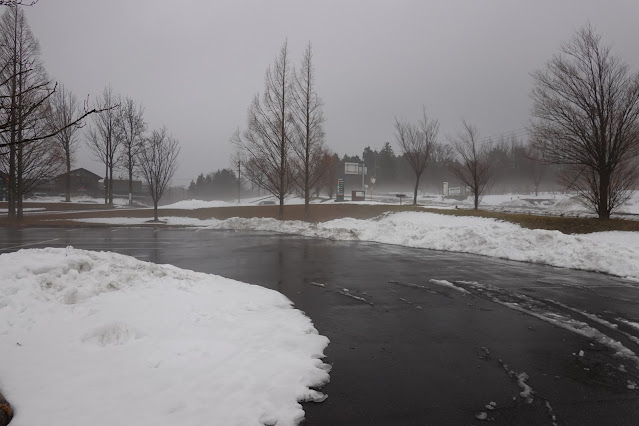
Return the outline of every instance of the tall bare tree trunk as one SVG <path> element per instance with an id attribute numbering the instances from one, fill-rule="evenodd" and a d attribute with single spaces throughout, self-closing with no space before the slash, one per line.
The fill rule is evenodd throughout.
<path id="1" fill-rule="evenodd" d="M 417 198 L 419 183 L 421 173 L 416 175 L 416 181 L 414 189 L 413 205 L 417 205 Z"/>
<path id="2" fill-rule="evenodd" d="M 16 212 L 17 210 L 16 218 L 18 222 L 23 220 L 23 157 L 23 151 L 20 145 L 17 150 L 17 174 L 16 197 Z"/>
<path id="3" fill-rule="evenodd" d="M 288 109 L 287 106 L 287 95 L 286 91 L 288 84 L 286 71 L 287 65 L 287 61 L 283 60 L 283 71 L 281 74 L 281 96 L 280 109 L 281 113 L 280 134 L 280 173 L 279 178 L 280 182 L 279 187 L 284 189 L 287 185 L 286 163 L 287 159 L 287 150 L 286 113 Z M 278 213 L 279 220 L 283 220 L 284 214 L 284 192 L 280 190 L 279 199 L 279 215 Z M 288 55 L 286 51 L 284 55 Z"/>
<path id="4" fill-rule="evenodd" d="M 133 204 L 132 193 L 133 195 L 133 171 L 132 167 L 129 167 L 128 174 L 129 182 L 128 182 L 129 202 L 128 201 L 129 206 L 132 206 Z"/>
<path id="5" fill-rule="evenodd" d="M 113 160 L 110 161 L 109 170 L 109 205 L 113 207 L 113 168 L 114 170 Z"/>
<path id="6" fill-rule="evenodd" d="M 65 200 L 66 202 L 70 202 L 71 184 L 71 174 L 70 176 L 71 169 L 71 162 L 70 155 L 67 151 L 66 160 L 66 166 L 65 187 Z"/>
<path id="7" fill-rule="evenodd" d="M 16 220 L 16 154 L 15 138 L 14 125 L 12 122 L 11 129 L 11 140 L 12 144 L 10 147 L 10 151 L 9 178 L 7 195 L 8 201 L 8 220 Z"/>
<path id="8" fill-rule="evenodd" d="M 322 156 L 325 151 L 324 144 L 324 134 L 323 125 L 324 121 L 323 108 L 323 103 L 316 93 L 314 71 L 312 60 L 312 48 L 309 42 L 299 71 L 293 70 L 292 77 L 291 100 L 291 116 L 295 129 L 292 140 L 292 148 L 297 157 L 296 168 L 297 168 L 296 185 L 302 191 L 304 198 L 304 220 L 310 221 L 310 204 L 311 192 L 318 184 L 327 170 L 322 167 Z"/>
<path id="9" fill-rule="evenodd" d="M 17 210 L 16 218 L 18 222 L 23 221 L 24 174 L 23 151 L 22 143 L 24 126 L 23 111 L 23 102 L 24 98 L 23 93 L 25 90 L 23 76 L 23 71 L 24 73 L 22 58 L 21 56 L 18 71 L 17 86 L 20 96 L 17 96 L 16 103 L 16 109 L 18 113 L 17 117 L 16 140 L 18 144 L 17 153 L 17 171 L 16 175 L 17 179 L 16 194 L 16 204 Z M 23 42 L 21 30 L 21 43 Z M 17 6 L 16 8 L 16 17 L 17 15 Z M 16 33 L 18 31 L 16 26 Z"/>
<path id="10" fill-rule="evenodd" d="M 9 220 L 16 220 L 16 130 L 16 106 L 17 84 L 17 21 L 18 15 L 16 6 L 14 17 L 13 42 L 12 74 L 11 79 L 11 92 L 10 131 L 11 135 L 10 140 L 11 144 L 10 149 L 9 179 L 8 198 L 8 216 Z"/>
<path id="11" fill-rule="evenodd" d="M 304 194 L 305 204 L 304 217 L 305 221 L 309 222 L 310 214 L 310 181 L 309 183 L 310 167 L 309 163 L 310 161 L 310 153 L 308 149 L 306 150 L 305 167 Z M 307 133 L 309 130 L 307 124 Z"/>
<path id="12" fill-rule="evenodd" d="M 105 176 L 104 180 L 105 200 L 105 205 L 109 204 L 108 203 L 108 197 L 109 191 L 108 187 L 109 183 L 109 173 L 108 162 L 105 162 Z"/>
<path id="13" fill-rule="evenodd" d="M 232 137 L 232 141 L 238 148 L 238 158 L 244 167 L 244 175 L 279 199 L 280 204 L 278 216 L 281 220 L 284 216 L 284 198 L 291 190 L 294 169 L 290 156 L 291 147 L 289 143 L 292 136 L 289 129 L 293 126 L 291 116 L 289 85 L 290 81 L 287 44 L 284 43 L 274 64 L 267 69 L 266 76 L 265 91 L 262 96 L 256 95 L 248 111 L 248 127 L 242 134 L 238 129 Z"/>
<path id="14" fill-rule="evenodd" d="M 610 171 L 606 169 L 599 171 L 599 196 L 598 215 L 600 219 L 610 219 L 610 207 L 608 197 L 609 197 L 610 179 Z"/>

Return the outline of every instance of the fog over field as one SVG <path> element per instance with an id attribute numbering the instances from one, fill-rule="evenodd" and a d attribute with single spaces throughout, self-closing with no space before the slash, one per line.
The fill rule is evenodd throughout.
<path id="1" fill-rule="evenodd" d="M 54 80 L 63 83 L 81 99 L 93 99 L 109 83 L 115 92 L 133 98 L 145 106 L 145 118 L 152 129 L 165 125 L 183 146 L 174 184 L 186 185 L 200 173 L 228 167 L 232 148 L 228 140 L 237 128 L 246 126 L 246 111 L 254 95 L 264 90 L 264 72 L 273 62 L 283 42 L 287 40 L 292 63 L 298 67 L 307 43 L 312 42 L 318 95 L 325 101 L 326 145 L 340 155 L 360 155 L 366 146 L 379 150 L 386 141 L 393 143 L 393 121 L 395 116 L 418 120 L 422 106 L 441 123 L 440 138 L 458 132 L 463 118 L 476 125 L 482 138 L 504 134 L 525 137 L 524 129 L 530 118 L 532 80 L 529 73 L 542 66 L 577 29 L 590 21 L 634 69 L 639 62 L 636 19 L 639 14 L 639 3 L 629 0 L 606 2 L 573 0 L 558 2 L 548 0 L 524 3 L 504 1 L 347 1 L 223 1 L 209 2 L 129 1 L 89 2 L 78 0 L 41 0 L 26 12 L 35 36 L 40 40 L 45 67 Z M 80 164 L 101 175 L 103 167 L 92 161 L 83 144 L 78 157 Z"/>

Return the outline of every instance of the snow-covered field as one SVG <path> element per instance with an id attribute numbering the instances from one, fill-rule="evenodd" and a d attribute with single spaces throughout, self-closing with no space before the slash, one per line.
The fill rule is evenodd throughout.
<path id="1" fill-rule="evenodd" d="M 25 202 L 50 203 L 59 203 L 64 202 L 65 198 L 64 196 L 49 196 L 44 195 L 40 196 L 34 196 L 24 200 Z M 72 196 L 70 203 L 93 204 L 104 204 L 104 198 L 97 198 L 86 196 Z M 114 205 L 119 206 L 128 206 L 128 198 L 113 198 Z"/>
<path id="2" fill-rule="evenodd" d="M 480 208 L 485 210 L 559 216 L 593 217 L 595 216 L 579 199 L 574 193 L 541 193 L 537 195 L 510 194 L 494 195 L 487 195 L 482 198 Z M 260 201 L 267 200 L 278 203 L 277 198 L 270 196 L 241 199 L 240 204 L 236 201 L 219 201 L 185 200 L 173 204 L 161 206 L 162 208 L 187 209 L 258 205 Z M 423 194 L 418 197 L 418 204 L 428 208 L 444 209 L 451 208 L 473 208 L 473 201 L 470 197 L 462 201 L 448 198 L 442 198 L 441 195 Z M 375 194 L 372 200 L 367 197 L 366 201 L 351 202 L 347 197 L 345 204 L 373 204 L 396 205 L 400 203 L 394 192 Z M 636 191 L 628 202 L 617 211 L 622 214 L 639 214 L 639 191 Z M 304 204 L 303 198 L 295 197 L 286 197 L 285 205 L 295 205 Z M 335 202 L 326 198 L 317 198 L 310 202 L 314 204 L 325 202 Z M 412 204 L 412 194 L 406 194 L 403 204 Z"/>
<path id="3" fill-rule="evenodd" d="M 596 216 L 574 194 L 566 193 L 541 193 L 537 195 L 508 194 L 498 195 L 485 195 L 481 201 L 480 208 L 485 210 L 531 214 L 558 216 L 591 217 Z M 205 208 L 244 206 L 254 206 L 266 201 L 278 203 L 277 198 L 270 196 L 259 196 L 261 197 L 242 198 L 240 202 L 215 200 L 209 201 L 191 199 L 160 206 L 160 208 L 189 210 Z M 460 208 L 472 208 L 473 199 L 469 198 L 462 201 L 447 198 L 443 198 L 439 195 L 425 195 L 418 196 L 418 203 L 424 207 L 437 209 Z M 395 205 L 400 203 L 394 192 L 386 194 L 376 194 L 372 200 L 367 197 L 366 201 L 351 202 L 347 199 L 344 203 L 353 204 L 372 204 Z M 639 191 L 636 191 L 628 202 L 619 209 L 618 213 L 624 215 L 639 215 Z M 41 196 L 32 198 L 26 201 L 49 203 L 58 203 L 63 201 L 63 197 L 49 196 L 45 197 Z M 102 204 L 104 199 L 87 197 L 72 197 L 72 203 L 81 203 Z M 297 205 L 304 204 L 304 198 L 290 196 L 285 199 L 285 205 Z M 128 207 L 128 200 L 124 198 L 114 198 L 115 207 Z M 330 203 L 335 201 L 325 197 L 312 199 L 311 204 Z M 405 204 L 413 202 L 411 194 L 407 194 L 403 202 Z"/>
<path id="4" fill-rule="evenodd" d="M 322 401 L 326 396 L 312 389 L 329 381 L 328 368 L 321 360 L 329 339 L 318 334 L 309 318 L 293 307 L 288 299 L 274 291 L 216 276 L 183 270 L 169 265 L 157 265 L 114 253 L 48 248 L 25 250 L 0 256 L 0 386 L 16 410 L 11 426 L 56 425 L 295 425 L 305 415 L 298 400 Z"/>
<path id="5" fill-rule="evenodd" d="M 194 199 L 185 200 L 170 204 L 161 206 L 161 208 L 168 209 L 181 209 L 188 210 L 204 208 L 229 207 L 246 206 L 251 206 L 260 205 L 260 202 L 271 202 L 279 205 L 279 200 L 272 196 L 262 196 L 260 197 L 242 198 L 240 202 L 234 201 L 227 201 L 215 200 L 209 201 Z M 304 204 L 304 199 L 297 197 L 286 197 L 285 202 L 286 205 L 297 205 Z M 316 204 L 326 200 L 327 199 L 312 199 L 311 203 Z"/>
<path id="6" fill-rule="evenodd" d="M 537 195 L 508 194 L 496 195 L 487 195 L 482 198 L 480 208 L 485 210 L 559 216 L 596 217 L 594 213 L 585 206 L 575 194 L 567 193 L 541 193 Z M 427 207 L 441 208 L 446 207 L 473 208 L 473 201 L 470 197 L 462 201 L 451 199 L 444 199 L 440 196 L 430 196 L 419 197 L 417 202 Z M 635 191 L 632 196 L 617 212 L 623 214 L 639 214 L 639 191 Z"/>
<path id="7" fill-rule="evenodd" d="M 281 221 L 265 218 L 241 218 L 200 220 L 186 217 L 172 217 L 162 218 L 169 225 L 183 225 L 214 229 L 227 229 L 276 232 L 337 240 L 369 241 L 410 247 L 469 253 L 520 261 L 591 271 L 596 271 L 639 280 L 639 232 L 608 232 L 583 235 L 567 235 L 558 231 L 534 230 L 523 228 L 518 225 L 489 218 L 463 217 L 422 212 L 402 212 L 383 215 L 375 219 L 363 220 L 344 218 L 316 224 L 297 221 Z M 146 223 L 146 218 L 99 218 L 95 219 L 77 219 L 83 222 L 135 225 Z"/>
<path id="8" fill-rule="evenodd" d="M 32 212 L 43 211 L 46 209 L 44 208 L 24 208 L 23 211 L 26 212 Z M 8 213 L 8 209 L 0 209 L 0 213 Z"/>

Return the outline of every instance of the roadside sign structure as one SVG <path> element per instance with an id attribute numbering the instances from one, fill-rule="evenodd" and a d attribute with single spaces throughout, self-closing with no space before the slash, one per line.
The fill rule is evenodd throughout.
<path id="1" fill-rule="evenodd" d="M 345 162 L 344 164 L 345 170 L 344 174 L 349 175 L 359 175 L 360 173 L 360 164 L 358 163 L 353 163 Z"/>
<path id="2" fill-rule="evenodd" d="M 461 187 L 457 186 L 458 187 L 449 187 L 448 195 L 451 196 L 460 196 L 461 194 Z"/>
<path id="3" fill-rule="evenodd" d="M 345 175 L 362 175 L 362 182 L 361 189 L 364 190 L 365 188 L 365 176 L 367 172 L 367 168 L 364 163 L 357 163 L 345 162 L 344 165 L 345 170 L 344 171 Z"/>
<path id="4" fill-rule="evenodd" d="M 336 197 L 336 201 L 344 201 L 344 179 L 340 178 L 338 178 L 337 182 Z"/>

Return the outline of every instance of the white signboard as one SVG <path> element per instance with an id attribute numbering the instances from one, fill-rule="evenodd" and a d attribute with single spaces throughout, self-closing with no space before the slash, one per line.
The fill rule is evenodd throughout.
<path id="1" fill-rule="evenodd" d="M 360 173 L 360 167 L 359 163 L 350 163 L 346 162 L 345 164 L 344 162 L 345 170 L 345 174 L 350 175 L 359 175 Z"/>
<path id="2" fill-rule="evenodd" d="M 449 195 L 452 196 L 459 196 L 461 193 L 461 187 L 449 187 Z"/>
<path id="3" fill-rule="evenodd" d="M 448 192 L 449 187 L 448 182 L 443 182 L 443 194 L 444 196 L 448 196 L 449 194 L 449 190 Z"/>

